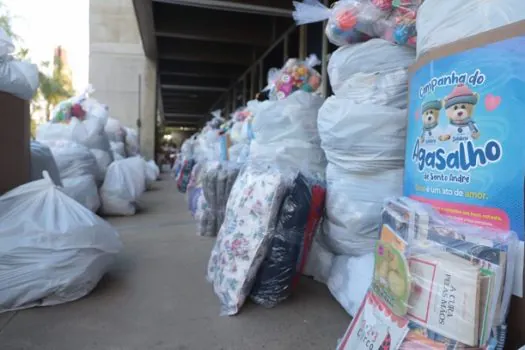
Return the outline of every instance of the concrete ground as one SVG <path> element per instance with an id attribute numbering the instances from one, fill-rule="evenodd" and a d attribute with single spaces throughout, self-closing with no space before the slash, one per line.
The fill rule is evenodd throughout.
<path id="1" fill-rule="evenodd" d="M 205 277 L 205 270 L 213 239 L 196 236 L 194 222 L 188 212 L 184 196 L 178 193 L 172 181 L 160 181 L 154 190 L 144 195 L 145 211 L 131 218 L 114 218 L 110 220 L 120 231 L 125 247 L 117 263 L 92 294 L 78 301 L 58 306 L 32 309 L 0 315 L 0 350 L 237 350 L 267 349 L 272 350 L 325 350 L 334 349 L 338 338 L 342 336 L 351 319 L 332 297 L 326 287 L 309 279 L 304 279 L 300 289 L 292 298 L 275 308 L 269 310 L 247 303 L 236 317 L 219 317 L 219 303 Z"/>

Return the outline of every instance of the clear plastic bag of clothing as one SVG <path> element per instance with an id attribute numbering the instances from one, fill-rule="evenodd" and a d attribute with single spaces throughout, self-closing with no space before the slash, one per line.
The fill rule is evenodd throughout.
<path id="1" fill-rule="evenodd" d="M 271 241 L 269 250 L 259 269 L 250 297 L 256 303 L 268 307 L 273 307 L 288 298 L 296 286 L 305 264 L 315 233 L 323 212 L 326 192 L 324 185 L 299 173 L 289 188 L 279 211 L 274 234 Z"/>
<path id="2" fill-rule="evenodd" d="M 245 167 L 238 177 L 233 187 L 227 204 L 224 223 L 221 227 L 208 263 L 207 278 L 213 285 L 215 293 L 221 302 L 221 315 L 236 315 L 249 295 L 260 266 L 270 248 L 270 244 L 274 235 L 277 215 L 291 180 L 291 176 L 272 167 L 260 165 L 258 168 L 254 165 Z"/>
<path id="3" fill-rule="evenodd" d="M 224 222 L 226 207 L 230 193 L 240 171 L 239 165 L 232 162 L 211 162 L 204 165 L 203 174 L 202 187 L 205 200 L 207 205 L 202 215 L 199 227 L 199 235 L 211 237 L 217 236 L 219 230 Z"/>
<path id="4" fill-rule="evenodd" d="M 23 185 L 0 197 L 0 274 L 0 312 L 40 306 L 54 305 L 79 299 L 90 293 L 110 267 L 122 247 L 118 234 L 112 226 L 75 201 L 54 185 L 46 173 L 43 179 Z"/>
<path id="5" fill-rule="evenodd" d="M 295 59 L 295 58 L 288 59 L 285 64 L 273 79 L 270 92 L 270 99 L 275 100 L 280 100 L 288 98 L 292 94 L 298 91 L 310 93 L 316 92 L 320 88 L 322 80 L 320 74 L 313 68 L 321 63 L 321 62 L 315 54 L 312 54 L 304 60 Z"/>
<path id="6" fill-rule="evenodd" d="M 301 3 L 294 1 L 295 10 L 292 15 L 298 25 L 319 22 L 327 20 L 325 32 L 330 42 L 338 46 L 343 46 L 364 41 L 370 38 L 381 38 L 396 44 L 415 47 L 417 39 L 416 22 L 417 12 L 422 0 L 407 0 L 397 3 L 391 0 L 341 0 L 334 3 L 331 8 L 327 8 L 317 0 L 306 0 Z"/>

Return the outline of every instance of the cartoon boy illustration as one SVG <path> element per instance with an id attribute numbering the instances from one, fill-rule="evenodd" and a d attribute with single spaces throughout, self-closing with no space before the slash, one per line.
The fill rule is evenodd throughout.
<path id="1" fill-rule="evenodd" d="M 422 104 L 421 111 L 423 126 L 422 132 L 420 138 L 420 143 L 431 144 L 435 144 L 439 138 L 438 131 L 438 125 L 439 121 L 440 111 L 442 107 L 442 101 L 435 99 L 430 99 Z"/>
<path id="2" fill-rule="evenodd" d="M 473 121 L 474 109 L 479 100 L 479 96 L 477 93 L 473 92 L 464 84 L 458 84 L 449 95 L 444 98 L 443 103 L 447 116 L 449 120 L 449 125 L 445 134 L 440 137 L 440 140 L 445 141 L 452 139 L 453 142 L 465 141 L 479 138 L 480 134 L 475 122 Z"/>

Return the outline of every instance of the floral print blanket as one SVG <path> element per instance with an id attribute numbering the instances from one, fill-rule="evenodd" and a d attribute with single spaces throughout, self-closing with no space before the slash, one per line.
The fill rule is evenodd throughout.
<path id="1" fill-rule="evenodd" d="M 213 284 L 214 290 L 221 302 L 223 315 L 236 315 L 250 293 L 257 272 L 268 251 L 270 243 L 273 237 L 276 223 L 276 218 L 288 186 L 288 181 L 286 176 L 276 170 L 261 170 L 249 167 L 239 175 L 233 187 L 226 209 L 224 222 L 220 230 L 208 264 L 207 278 Z"/>

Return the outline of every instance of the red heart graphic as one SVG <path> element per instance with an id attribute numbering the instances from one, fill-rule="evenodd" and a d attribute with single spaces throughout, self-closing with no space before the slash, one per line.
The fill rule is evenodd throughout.
<path id="1" fill-rule="evenodd" d="M 485 106 L 487 110 L 487 111 L 491 112 L 497 109 L 501 103 L 502 98 L 500 96 L 496 96 L 491 94 L 488 94 L 485 98 Z"/>

